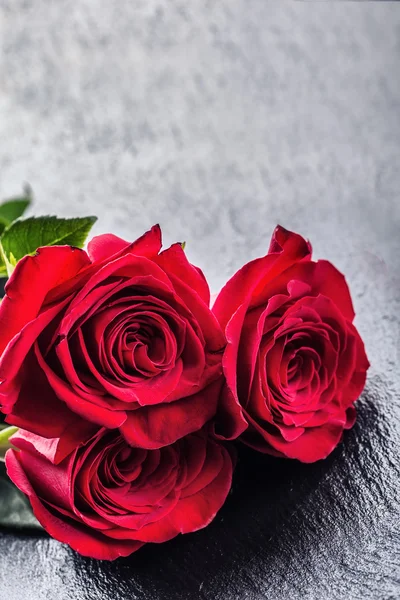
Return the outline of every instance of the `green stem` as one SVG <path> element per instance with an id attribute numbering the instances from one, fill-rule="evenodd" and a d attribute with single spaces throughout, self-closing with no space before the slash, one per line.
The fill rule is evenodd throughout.
<path id="1" fill-rule="evenodd" d="M 8 426 L 0 425 L 0 461 L 4 462 L 5 454 L 8 449 L 12 448 L 12 444 L 10 443 L 9 439 L 12 435 L 18 431 L 18 428 L 13 426 Z"/>

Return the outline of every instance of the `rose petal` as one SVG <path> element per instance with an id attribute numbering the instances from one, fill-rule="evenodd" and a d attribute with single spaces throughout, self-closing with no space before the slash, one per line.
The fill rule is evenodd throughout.
<path id="1" fill-rule="evenodd" d="M 133 243 L 127 242 L 112 234 L 105 234 L 94 237 L 88 244 L 88 254 L 92 262 L 102 262 L 118 254 L 129 253 L 143 256 L 152 257 L 156 256 L 159 252 L 162 244 L 161 239 L 161 230 L 159 225 L 155 225 L 146 233 Z"/>
<path id="2" fill-rule="evenodd" d="M 181 244 L 176 243 L 169 248 L 161 252 L 157 258 L 157 263 L 165 271 L 169 278 L 173 278 L 173 282 L 178 279 L 190 287 L 208 307 L 210 303 L 210 293 L 208 284 L 201 270 L 193 265 L 189 262 Z"/>
<path id="3" fill-rule="evenodd" d="M 215 415 L 222 381 L 217 380 L 206 388 L 191 396 L 166 404 L 159 404 L 154 406 L 142 408 L 128 413 L 127 419 L 120 429 L 128 443 L 133 446 L 151 449 L 159 448 L 171 444 L 188 434 L 198 430 Z"/>
<path id="4" fill-rule="evenodd" d="M 39 248 L 34 256 L 27 256 L 19 261 L 5 287 L 5 295 L 0 305 L 0 353 L 3 352 L 10 340 L 29 322 L 36 318 L 49 291 L 54 287 L 73 277 L 91 263 L 87 255 L 83 250 L 67 246 L 54 246 L 50 247 Z"/>
<path id="5" fill-rule="evenodd" d="M 28 496 L 35 516 L 49 534 L 57 540 L 68 544 L 75 550 L 83 555 L 98 559 L 113 560 L 121 556 L 127 556 L 140 548 L 144 544 L 135 540 L 112 540 L 93 530 L 89 530 L 84 526 L 75 521 L 66 519 L 64 515 L 59 517 L 47 508 L 45 504 L 38 496 L 19 461 L 18 453 L 10 449 L 6 455 L 6 466 L 9 477 L 21 491 Z"/>
<path id="6" fill-rule="evenodd" d="M 210 449 L 212 453 L 221 452 L 223 459 L 223 465 L 217 476 L 205 487 L 200 491 L 190 496 L 180 499 L 173 510 L 163 519 L 156 523 L 147 525 L 137 533 L 137 538 L 143 541 L 148 541 L 160 543 L 171 539 L 180 533 L 189 533 L 205 527 L 212 521 L 224 503 L 231 487 L 233 466 L 231 456 L 227 450 L 213 441 Z M 203 468 L 208 470 L 207 460 Z"/>
<path id="7" fill-rule="evenodd" d="M 250 304 L 257 305 L 253 300 L 253 296 L 257 296 L 271 280 L 297 262 L 311 259 L 311 247 L 301 236 L 278 226 L 272 236 L 271 245 L 272 253 L 264 257 L 251 261 L 244 266 L 227 282 L 218 295 L 213 306 L 213 311 L 224 329 L 231 317 L 241 304 Z"/>
<path id="8" fill-rule="evenodd" d="M 341 440 L 346 419 L 343 415 L 337 415 L 337 417 L 332 419 L 325 425 L 313 428 L 305 428 L 303 433 L 295 440 L 291 442 L 286 441 L 278 434 L 274 432 L 265 430 L 248 416 L 249 421 L 251 425 L 244 435 L 244 439 L 245 443 L 253 448 L 265 453 L 271 453 L 271 448 L 274 455 L 283 456 L 300 460 L 301 462 L 310 463 L 326 458 L 335 448 Z"/>

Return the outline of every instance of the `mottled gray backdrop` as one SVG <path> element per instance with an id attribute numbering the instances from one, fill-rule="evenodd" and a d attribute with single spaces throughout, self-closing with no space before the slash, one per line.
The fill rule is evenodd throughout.
<path id="1" fill-rule="evenodd" d="M 157 221 L 163 226 L 165 242 L 186 240 L 189 257 L 203 268 L 215 291 L 234 270 L 249 259 L 264 253 L 276 222 L 310 237 L 317 257 L 329 258 L 347 275 L 354 297 L 358 324 L 372 362 L 371 381 L 380 389 L 373 377 L 383 377 L 394 399 L 398 398 L 400 280 L 400 2 L 317 2 L 250 0 L 130 0 L 0 0 L 0 196 L 18 194 L 24 182 L 29 182 L 35 193 L 34 213 L 56 213 L 62 216 L 98 214 L 97 232 L 111 231 L 132 240 Z M 325 598 L 340 598 L 329 585 L 328 572 L 335 571 L 340 581 L 338 566 L 317 563 L 308 569 L 313 584 L 303 596 L 316 599 L 321 585 Z M 367 536 L 358 542 L 363 552 L 380 552 L 383 546 L 379 539 Z M 1 582 L 12 598 L 12 559 Z M 371 524 L 382 518 L 381 508 L 371 500 Z M 35 598 L 59 598 L 37 585 Z M 47 569 L 45 555 L 35 554 L 36 568 Z M 388 566 L 385 593 L 391 593 L 392 568 Z M 286 580 L 286 597 L 295 597 L 290 581 Z M 263 589 L 274 599 L 280 587 Z M 343 553 L 352 544 L 340 537 Z M 363 575 L 375 578 L 368 562 Z M 396 526 L 388 517 L 387 528 Z"/>
<path id="2" fill-rule="evenodd" d="M 0 193 L 3 197 L 18 192 L 25 180 L 31 184 L 36 196 L 35 212 L 65 215 L 98 214 L 97 232 L 112 231 L 131 240 L 158 220 L 164 228 L 166 241 L 186 239 L 188 252 L 204 269 L 216 287 L 242 262 L 265 251 L 270 233 L 277 221 L 310 237 L 318 255 L 338 260 L 345 245 L 349 254 L 373 253 L 378 271 L 381 259 L 391 268 L 399 248 L 386 246 L 388 222 L 398 228 L 400 175 L 400 3 L 328 3 L 275 0 L 175 1 L 136 0 L 100 1 L 1 0 Z M 354 228 L 365 234 L 364 248 L 352 243 Z M 333 222 L 337 235 L 332 239 Z M 349 216 L 347 206 L 355 207 Z"/>

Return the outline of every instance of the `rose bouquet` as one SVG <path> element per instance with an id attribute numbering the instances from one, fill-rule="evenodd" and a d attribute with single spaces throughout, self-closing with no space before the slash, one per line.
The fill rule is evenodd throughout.
<path id="1" fill-rule="evenodd" d="M 368 363 L 361 339 L 353 324 L 354 312 L 346 280 L 328 261 L 312 261 L 310 244 L 301 237 L 278 226 L 274 231 L 267 255 L 245 265 L 226 283 L 211 307 L 209 286 L 201 270 L 190 263 L 180 242 L 162 250 L 161 231 L 157 225 L 133 243 L 109 234 L 96 236 L 82 249 L 95 219 L 19 218 L 30 199 L 9 202 L 0 207 L 2 272 L 9 277 L 0 307 L 0 405 L 6 425 L 0 436 L 7 449 L 5 460 L 10 479 L 28 497 L 36 517 L 49 534 L 86 556 L 110 560 L 131 554 L 145 543 L 161 543 L 181 533 L 193 532 L 209 524 L 223 504 L 230 489 L 239 441 L 263 453 L 312 462 L 328 456 L 355 421 L 354 403 L 364 387 Z"/>

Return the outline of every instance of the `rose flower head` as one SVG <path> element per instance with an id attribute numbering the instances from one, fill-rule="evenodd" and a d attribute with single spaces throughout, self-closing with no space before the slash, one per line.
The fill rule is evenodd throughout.
<path id="1" fill-rule="evenodd" d="M 220 442 L 209 436 L 207 427 L 179 440 L 170 446 L 151 450 L 130 447 L 118 430 L 100 429 L 88 440 L 80 444 L 58 464 L 54 464 L 54 457 L 47 439 L 20 429 L 11 439 L 16 449 L 8 450 L 6 460 L 8 474 L 17 487 L 28 496 L 36 517 L 52 537 L 68 544 L 81 554 L 94 558 L 111 560 L 131 554 L 147 542 L 160 543 L 171 539 L 181 533 L 193 532 L 209 524 L 223 504 L 231 486 L 233 463 L 230 451 Z"/>
<path id="2" fill-rule="evenodd" d="M 245 443 L 261 452 L 312 462 L 326 457 L 340 441 L 344 430 L 353 426 L 356 414 L 354 403 L 363 390 L 369 365 L 361 338 L 353 325 L 354 311 L 348 287 L 342 274 L 329 262 L 322 260 L 315 262 L 311 260 L 311 246 L 300 236 L 279 226 L 273 234 L 268 254 L 245 265 L 227 283 L 216 298 L 213 310 L 226 334 L 227 345 L 223 358 L 223 366 L 226 382 L 223 390 L 217 430 L 221 436 L 230 439 L 238 437 Z"/>
<path id="3" fill-rule="evenodd" d="M 221 357 L 225 341 L 219 324 L 209 307 L 209 287 L 201 271 L 189 263 L 180 243 L 161 252 L 161 231 L 157 225 L 132 244 L 110 234 L 97 236 L 89 243 L 87 252 L 70 246 L 40 247 L 34 256 L 26 256 L 18 263 L 5 288 L 6 294 L 0 306 L 0 405 L 7 422 L 47 438 L 60 439 L 55 458 L 62 460 L 85 431 L 90 436 L 94 425 L 107 428 L 118 428 L 130 445 L 150 449 L 167 445 L 200 428 L 216 413 L 222 371 Z"/>

